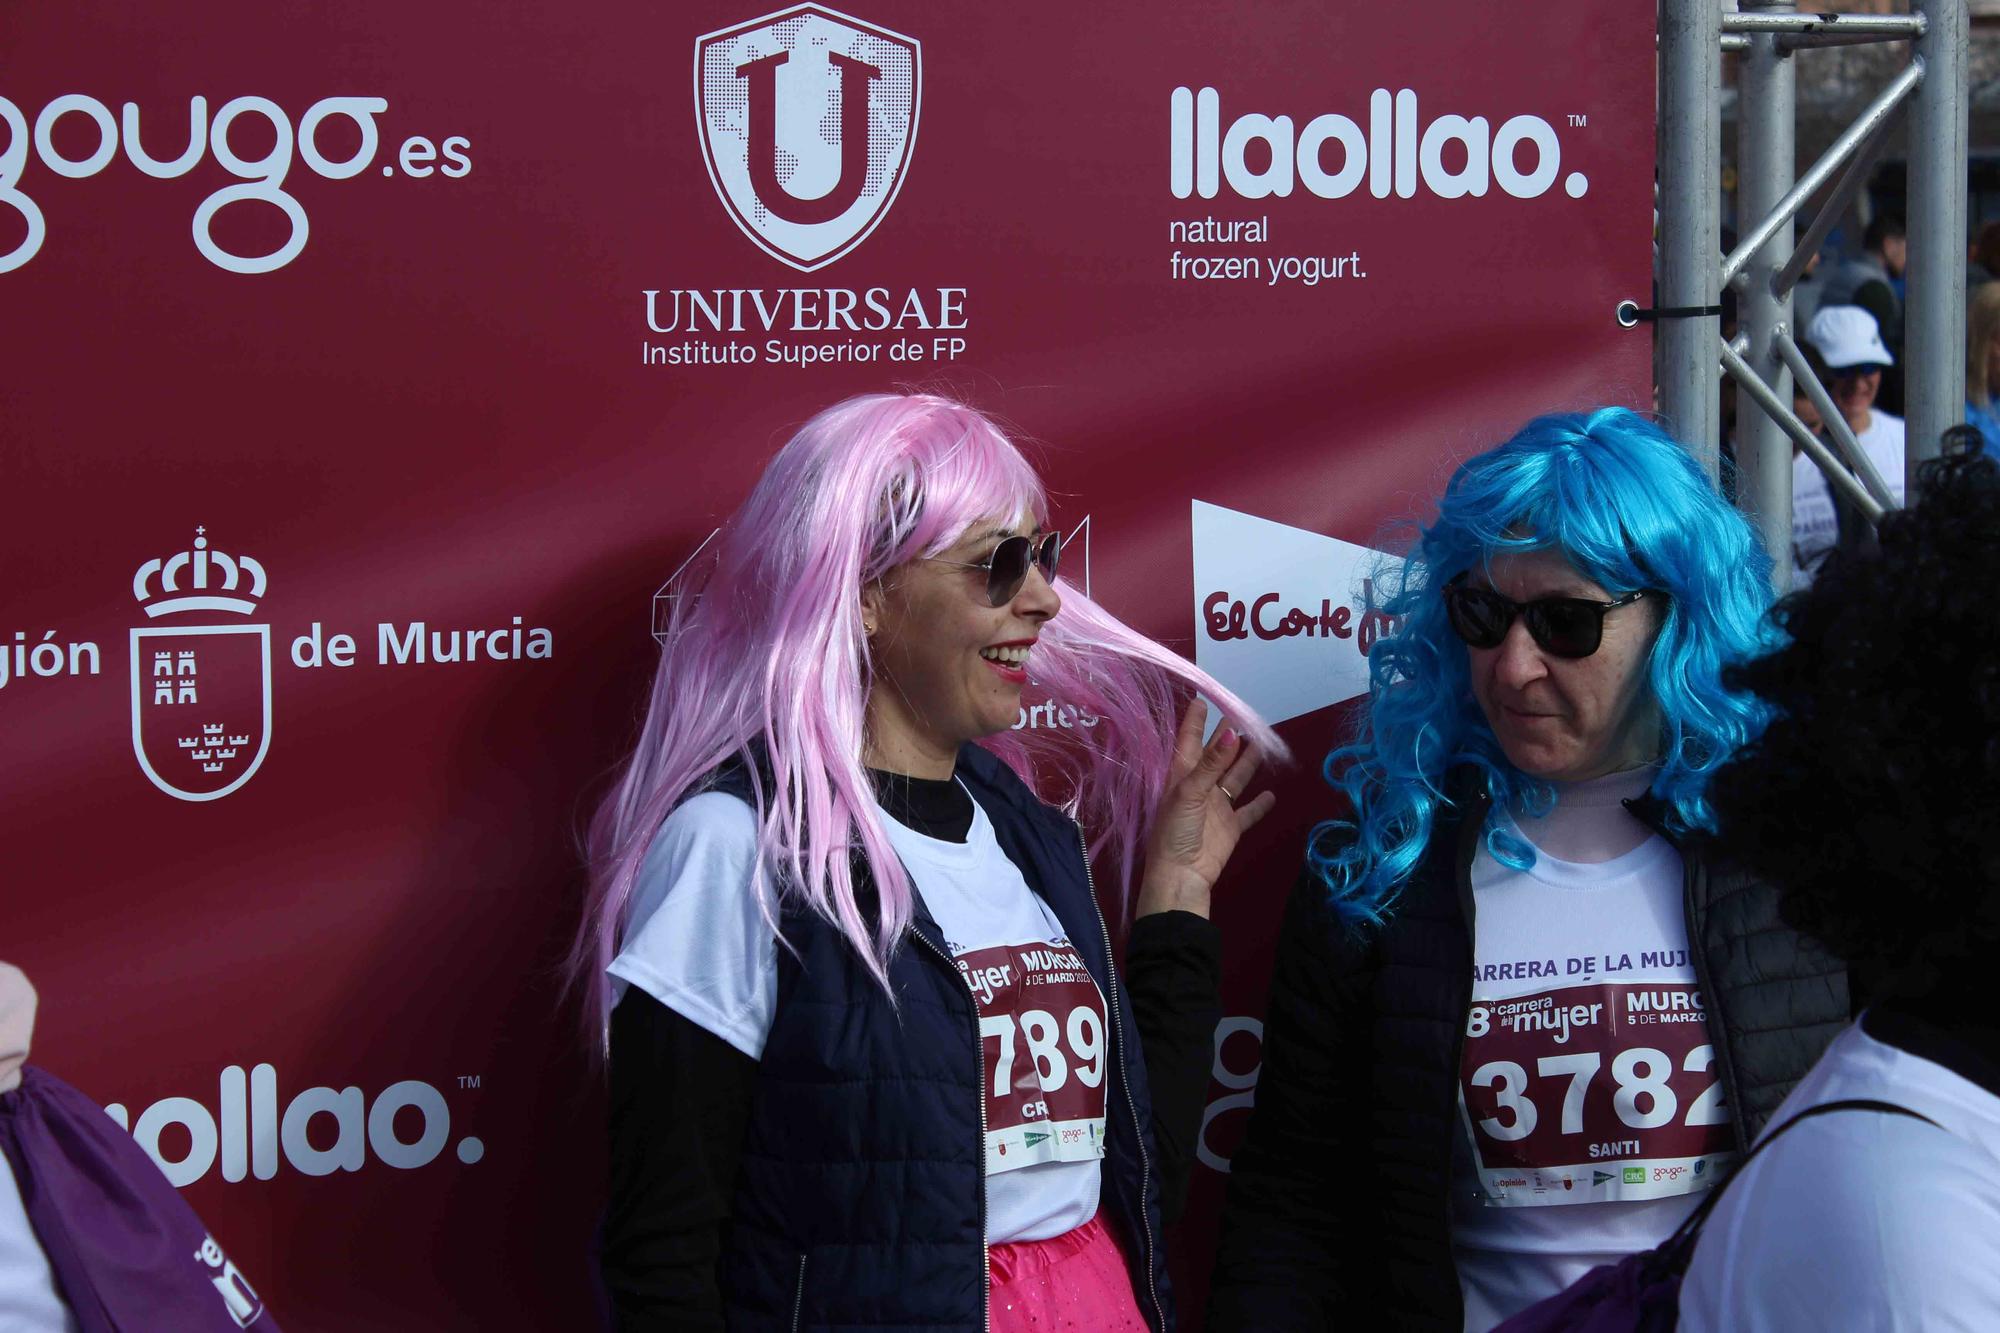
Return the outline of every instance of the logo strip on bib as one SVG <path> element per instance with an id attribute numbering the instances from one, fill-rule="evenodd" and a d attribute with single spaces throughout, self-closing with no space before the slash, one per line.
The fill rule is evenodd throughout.
<path id="1" fill-rule="evenodd" d="M 1699 991 L 1689 984 L 1592 982 L 1496 999 L 1475 999 L 1469 1011 L 1460 1077 L 1460 1104 L 1488 1205 L 1514 1207 L 1661 1198 L 1710 1188 L 1733 1160 L 1730 1123 Z"/>
<path id="2" fill-rule="evenodd" d="M 983 947 L 958 954 L 957 963 L 978 1001 L 986 1084 L 986 1174 L 991 1175 L 1041 1163 L 1093 1160 L 1105 1156 L 1106 1067 L 1110 1057 L 1104 999 L 1080 955 L 1066 940 Z"/>

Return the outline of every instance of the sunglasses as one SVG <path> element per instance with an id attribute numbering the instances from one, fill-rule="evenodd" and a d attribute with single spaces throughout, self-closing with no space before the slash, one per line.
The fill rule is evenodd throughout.
<path id="1" fill-rule="evenodd" d="M 1608 602 L 1566 597 L 1546 597 L 1521 604 L 1488 589 L 1465 586 L 1462 575 L 1447 584 L 1443 595 L 1451 627 L 1468 646 L 1484 650 L 1499 647 L 1517 615 L 1523 620 L 1535 644 L 1557 657 L 1576 659 L 1590 657 L 1601 645 L 1604 616 L 1613 610 L 1639 600 L 1649 594 L 1643 588 Z"/>
<path id="2" fill-rule="evenodd" d="M 982 570 L 987 574 L 986 594 L 993 607 L 1004 606 L 1018 594 L 1024 584 L 1031 565 L 1039 567 L 1044 579 L 1052 585 L 1055 578 L 1060 554 L 1060 535 L 1050 531 L 1038 541 L 1028 536 L 1018 535 L 1003 539 L 985 561 L 975 563 L 931 558 L 934 562 L 962 568 Z"/>

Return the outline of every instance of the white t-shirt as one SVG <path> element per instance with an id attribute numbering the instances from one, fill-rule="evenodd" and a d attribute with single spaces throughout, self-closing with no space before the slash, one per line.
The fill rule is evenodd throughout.
<path id="1" fill-rule="evenodd" d="M 1920 1112 L 1936 1125 L 1895 1114 L 1848 1110 L 1819 1116 L 1799 1125 L 1751 1160 L 1708 1218 L 1680 1293 L 1680 1329 L 1685 1333 L 1788 1333 L 1801 1329 L 1840 1329 L 1843 1333 L 1970 1332 L 2000 1329 L 2000 1098 L 1934 1062 L 1873 1039 L 1857 1023 L 1837 1038 L 1770 1120 L 1767 1133 L 1813 1105 L 1845 1099 L 1877 1099 Z"/>
<path id="2" fill-rule="evenodd" d="M 1826 477 L 1812 460 L 1800 451 L 1793 458 L 1793 588 L 1809 586 L 1820 564 L 1838 543 L 1838 525 L 1834 501 Z M 1905 422 L 1900 418 L 1872 408 L 1870 427 L 1856 439 L 1900 505 L 1905 495 Z"/>
<path id="3" fill-rule="evenodd" d="M 1045 1239 L 1081 1226 L 1096 1214 L 1099 1201 L 1110 1040 L 1103 997 L 1061 924 L 1002 851 L 986 814 L 974 801 L 973 821 L 963 844 L 934 839 L 905 827 L 876 807 L 888 836 L 979 1005 L 984 1063 L 988 1239 L 993 1243 Z M 641 871 L 622 951 L 608 968 L 621 997 L 624 983 L 635 986 L 755 1059 L 760 1057 L 776 1012 L 778 945 L 750 890 L 757 834 L 753 810 L 734 796 L 711 792 L 688 799 L 666 819 Z"/>
<path id="4" fill-rule="evenodd" d="M 1661 1243 L 1683 1219 L 1729 1155 L 1731 1131 L 1686 942 L 1682 859 L 1671 845 L 1655 835 L 1623 856 L 1597 864 L 1565 862 L 1540 853 L 1530 871 L 1509 870 L 1481 849 L 1471 870 L 1476 913 L 1474 995 L 1459 1082 L 1462 1131 L 1455 1141 L 1452 1236 L 1469 1330 L 1484 1330 L 1567 1286 L 1591 1268 Z"/>
<path id="5" fill-rule="evenodd" d="M 8 1158 L 0 1153 L 0 1329 L 8 1333 L 75 1333 L 78 1323 L 59 1293 L 51 1265 L 26 1213 Z"/>

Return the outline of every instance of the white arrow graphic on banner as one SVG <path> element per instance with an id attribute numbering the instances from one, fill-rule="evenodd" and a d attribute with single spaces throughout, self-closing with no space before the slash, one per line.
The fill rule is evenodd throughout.
<path id="1" fill-rule="evenodd" d="M 1273 724 L 1354 698 L 1368 690 L 1367 648 L 1396 623 L 1370 607 L 1374 579 L 1397 571 L 1401 561 L 1374 549 L 1197 500 L 1191 506 L 1197 665 L 1229 687 Z"/>

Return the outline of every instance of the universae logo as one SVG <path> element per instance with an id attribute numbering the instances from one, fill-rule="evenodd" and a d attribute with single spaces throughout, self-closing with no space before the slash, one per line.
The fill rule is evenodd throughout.
<path id="1" fill-rule="evenodd" d="M 709 176 L 729 215 L 750 239 L 769 254 L 803 273 L 826 266 L 854 249 L 883 219 L 900 189 L 916 139 L 921 101 L 921 49 L 917 40 L 815 4 L 803 4 L 697 38 L 694 59 L 694 100 L 699 138 Z"/>

